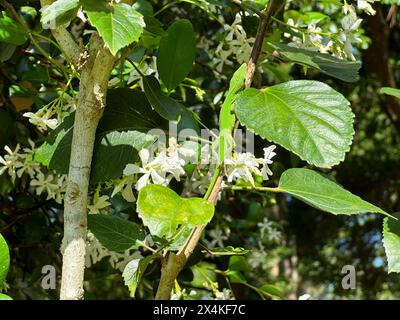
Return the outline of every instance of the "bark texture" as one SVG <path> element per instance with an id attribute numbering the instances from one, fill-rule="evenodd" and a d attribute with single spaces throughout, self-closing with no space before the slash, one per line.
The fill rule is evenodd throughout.
<path id="1" fill-rule="evenodd" d="M 114 58 L 101 39 L 97 34 L 93 34 L 90 40 L 88 58 L 84 63 L 81 72 L 80 89 L 78 95 L 73 134 L 67 190 L 64 203 L 64 225 L 63 258 L 61 292 L 60 296 L 61 300 L 78 299 L 83 299 L 83 288 L 85 261 L 85 244 L 87 228 L 87 204 L 90 173 L 96 130 L 104 109 L 109 77 L 114 64 Z"/>

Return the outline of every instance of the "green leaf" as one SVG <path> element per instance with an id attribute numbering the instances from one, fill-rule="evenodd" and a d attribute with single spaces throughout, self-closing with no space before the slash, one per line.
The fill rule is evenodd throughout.
<path id="1" fill-rule="evenodd" d="M 259 90 L 252 88 L 241 92 L 236 99 L 236 113 L 239 121 L 249 129 L 264 138 L 279 144 L 313 165 L 326 168 L 336 165 L 344 159 L 345 154 L 350 148 L 354 132 L 352 123 L 354 116 L 345 97 L 327 85 L 317 81 L 299 80 L 301 81 L 291 81 Z"/>
<path id="2" fill-rule="evenodd" d="M 0 293 L 0 300 L 14 300 L 9 296 L 5 294 L 1 293 Z"/>
<path id="3" fill-rule="evenodd" d="M 314 68 L 325 74 L 346 82 L 356 82 L 359 78 L 358 71 L 362 65 L 358 62 L 339 59 L 330 55 L 304 49 L 292 47 L 282 43 L 269 43 L 285 60 Z"/>
<path id="4" fill-rule="evenodd" d="M 246 284 L 247 282 L 247 281 L 243 275 L 240 271 L 236 271 L 229 270 L 226 274 L 229 278 L 232 283 L 237 283 Z"/>
<path id="5" fill-rule="evenodd" d="M 115 132 L 115 131 L 105 135 L 95 147 L 93 158 L 93 162 L 91 174 L 91 184 L 96 184 L 121 177 L 124 169 L 128 163 L 133 163 L 139 159 L 138 152 L 139 151 L 144 148 L 149 148 L 157 140 L 156 136 L 145 134 L 138 131 Z"/>
<path id="6" fill-rule="evenodd" d="M 275 286 L 274 285 L 266 284 L 256 290 L 263 295 L 268 297 L 275 298 L 284 299 L 284 296 L 281 290 Z"/>
<path id="7" fill-rule="evenodd" d="M 227 269 L 232 270 L 246 272 L 250 272 L 252 269 L 251 265 L 249 263 L 245 257 L 241 256 L 231 256 L 229 260 L 229 268 Z"/>
<path id="8" fill-rule="evenodd" d="M 388 271 L 389 273 L 393 272 L 400 273 L 400 220 L 395 220 L 391 218 L 385 217 L 383 225 L 383 242 L 386 254 L 388 261 Z M 400 219 L 400 212 L 393 214 L 396 218 Z"/>
<path id="9" fill-rule="evenodd" d="M 145 132 L 155 128 L 166 128 L 168 127 L 165 120 L 158 115 L 152 108 L 144 93 L 140 91 L 127 88 L 119 88 L 108 90 L 106 106 L 102 119 L 101 119 L 98 127 L 99 133 L 109 132 L 116 130 L 135 130 Z"/>
<path id="10" fill-rule="evenodd" d="M 90 230 L 105 248 L 112 251 L 121 252 L 131 248 L 135 248 L 138 246 L 137 241 L 143 242 L 146 235 L 143 229 L 138 224 L 118 217 L 99 214 L 90 214 L 88 217 L 88 227 Z"/>
<path id="11" fill-rule="evenodd" d="M 6 242 L 2 235 L 0 233 L 0 291 L 5 288 L 5 281 L 9 268 L 10 263 L 10 259 L 9 250 Z"/>
<path id="12" fill-rule="evenodd" d="M 119 50 L 139 40 L 139 38 L 142 33 L 145 26 L 143 16 L 129 5 L 122 3 L 113 5 L 113 10 L 109 12 L 105 11 L 87 11 L 89 22 L 96 28 L 113 55 L 116 55 Z"/>
<path id="13" fill-rule="evenodd" d="M 191 70 L 195 58 L 196 50 L 196 40 L 192 25 L 190 21 L 183 19 L 175 22 L 168 28 L 165 36 L 161 38 L 159 48 L 157 59 L 157 68 L 161 79 L 169 91 L 170 91 L 177 87 L 185 78 Z"/>
<path id="14" fill-rule="evenodd" d="M 157 79 L 153 76 L 147 76 L 143 78 L 144 91 L 148 100 L 157 113 L 167 120 L 172 121 L 178 121 L 178 132 L 183 129 L 189 128 L 195 130 L 193 131 L 199 132 L 199 127 L 194 113 L 178 102 L 170 97 L 164 94 L 161 90 L 160 85 Z"/>
<path id="15" fill-rule="evenodd" d="M 228 246 L 227 247 L 221 248 L 216 248 L 204 250 L 201 252 L 212 254 L 210 255 L 219 256 L 226 256 L 241 255 L 245 255 L 251 251 L 240 247 L 236 247 Z"/>
<path id="16" fill-rule="evenodd" d="M 379 91 L 379 93 L 390 95 L 400 99 L 400 89 L 393 88 L 389 87 L 382 87 Z"/>
<path id="17" fill-rule="evenodd" d="M 136 290 L 141 278 L 145 271 L 149 263 L 153 260 L 154 256 L 150 255 L 142 259 L 135 259 L 129 262 L 126 266 L 123 272 L 122 277 L 123 275 L 125 285 L 129 288 L 131 297 L 134 297 L 135 295 Z"/>
<path id="18" fill-rule="evenodd" d="M 25 43 L 28 38 L 27 32 L 15 21 L 7 16 L 3 13 L 0 13 L 0 42 L 16 45 L 21 45 Z"/>
<path id="19" fill-rule="evenodd" d="M 137 203 L 137 208 L 139 215 L 143 221 L 144 225 L 148 227 L 152 235 L 169 237 L 173 236 L 177 229 L 180 225 L 188 227 L 195 227 L 207 224 L 213 216 L 214 212 L 214 206 L 205 200 L 200 198 L 182 198 L 172 190 L 164 186 L 151 184 L 144 187 L 140 190 Z"/>
<path id="20" fill-rule="evenodd" d="M 288 193 L 297 198 L 318 209 L 335 214 L 353 214 L 369 212 L 380 213 L 388 215 L 385 211 L 365 201 L 359 197 L 346 190 L 331 180 L 312 170 L 299 168 L 293 168 L 285 171 L 282 175 L 279 182 L 279 189 L 284 192 Z"/>
<path id="21" fill-rule="evenodd" d="M 57 26 L 70 22 L 74 18 L 76 17 L 78 10 L 80 6 L 80 0 L 57 0 L 50 5 L 42 9 L 41 22 L 44 28 L 49 28 L 53 29 Z"/>
<path id="22" fill-rule="evenodd" d="M 67 174 L 69 169 L 70 152 L 71 150 L 73 127 L 75 113 L 73 113 L 65 118 L 63 122 L 54 130 L 50 133 L 45 143 L 42 144 L 36 151 L 34 156 L 34 160 L 40 163 L 61 174 Z"/>
<path id="23" fill-rule="evenodd" d="M 80 0 L 80 1 L 85 12 L 90 11 L 102 11 L 111 12 L 112 10 L 112 6 L 105 0 Z"/>

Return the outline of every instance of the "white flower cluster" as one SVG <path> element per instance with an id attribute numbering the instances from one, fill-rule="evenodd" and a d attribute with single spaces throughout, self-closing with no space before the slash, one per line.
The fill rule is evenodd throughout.
<path id="1" fill-rule="evenodd" d="M 239 13 L 236 14 L 234 22 L 230 25 L 224 24 L 225 34 L 224 41 L 220 41 L 214 53 L 212 61 L 213 65 L 218 72 L 222 71 L 224 65 L 232 65 L 235 63 L 231 60 L 234 59 L 240 64 L 248 61 L 251 55 L 252 47 L 255 41 L 255 37 L 248 37 L 242 25 L 242 17 Z M 200 42 L 199 46 L 203 48 L 208 52 L 213 42 L 203 37 Z"/>
<path id="2" fill-rule="evenodd" d="M 4 157 L 0 156 L 0 175 L 6 171 L 13 181 L 11 182 L 15 182 L 16 177 L 21 178 L 24 173 L 27 173 L 32 179 L 36 173 L 40 172 L 40 165 L 32 161 L 32 157 L 35 151 L 35 146 L 33 141 L 29 139 L 30 148 L 24 148 L 21 150 L 19 143 L 13 152 L 10 147 L 6 145 L 3 149 L 7 152 Z"/>
<path id="3" fill-rule="evenodd" d="M 318 51 L 322 53 L 330 53 L 334 56 L 341 58 L 347 58 L 352 60 L 356 60 L 353 54 L 353 45 L 361 42 L 361 41 L 358 31 L 362 21 L 357 15 L 356 8 L 345 1 L 342 8 L 344 15 L 341 21 L 340 29 L 335 26 L 335 29 L 339 29 L 338 31 L 330 34 L 322 31 L 321 27 L 317 26 L 315 22 L 308 24 L 307 29 L 302 29 L 303 23 L 300 19 L 295 22 L 291 17 L 287 21 L 287 26 L 292 27 L 292 31 L 301 35 L 297 36 L 293 36 L 288 33 L 284 33 L 285 38 L 291 38 L 290 46 L 301 48 L 313 51 Z M 375 11 L 370 4 L 378 0 L 357 0 L 357 9 L 371 15 L 375 15 Z"/>
<path id="4" fill-rule="evenodd" d="M 40 196 L 44 191 L 47 195 L 47 200 L 52 199 L 61 204 L 66 190 L 67 176 L 48 172 L 42 172 L 42 168 L 39 163 L 33 161 L 33 156 L 35 152 L 35 146 L 33 141 L 29 139 L 30 148 L 23 148 L 22 151 L 19 143 L 13 152 L 8 145 L 4 148 L 7 153 L 4 157 L 0 156 L 0 175 L 6 172 L 10 176 L 13 183 L 14 183 L 16 178 L 20 178 L 26 173 L 30 178 L 30 186 L 36 190 L 36 194 Z"/>
<path id="5" fill-rule="evenodd" d="M 49 128 L 54 130 L 63 120 L 66 115 L 75 110 L 75 103 L 74 98 L 70 96 L 65 92 L 61 92 L 59 96 L 48 105 L 44 106 L 35 113 L 31 112 L 26 112 L 22 115 L 30 120 L 28 121 L 33 124 L 39 128 L 45 131 Z"/>
<path id="6" fill-rule="evenodd" d="M 124 177 L 115 185 L 112 196 L 120 192 L 123 197 L 128 201 L 133 202 L 135 199 L 132 191 L 132 187 L 135 182 L 134 188 L 139 191 L 143 187 L 151 183 L 167 186 L 173 177 L 179 182 L 181 177 L 185 175 L 184 166 L 195 159 L 198 153 L 195 150 L 181 146 L 177 142 L 173 137 L 169 139 L 169 144 L 168 148 L 160 144 L 156 151 L 154 148 L 139 150 L 139 156 L 142 164 L 139 166 L 135 164 L 128 164 L 125 168 L 123 172 Z M 140 178 L 136 181 L 135 180 L 139 174 Z"/>
<path id="7" fill-rule="evenodd" d="M 123 272 L 125 267 L 131 260 L 135 259 L 142 258 L 142 257 L 139 251 L 126 250 L 125 252 L 121 253 L 110 251 L 103 247 L 94 235 L 88 231 L 86 243 L 86 247 L 85 266 L 88 268 L 95 264 L 104 258 L 108 257 L 110 263 L 112 267 L 122 272 Z"/>
<path id="8" fill-rule="evenodd" d="M 225 163 L 225 170 L 227 177 L 228 182 L 231 182 L 235 179 L 240 178 L 248 182 L 253 186 L 255 185 L 253 174 L 260 176 L 265 180 L 268 180 L 271 175 L 273 174 L 268 165 L 272 164 L 272 159 L 276 154 L 274 151 L 276 147 L 275 145 L 272 145 L 264 149 L 264 158 L 256 158 L 253 154 L 248 152 L 244 153 L 233 153 L 232 159 L 226 159 L 224 163 Z M 260 172 L 259 166 L 262 165 L 262 168 Z"/>

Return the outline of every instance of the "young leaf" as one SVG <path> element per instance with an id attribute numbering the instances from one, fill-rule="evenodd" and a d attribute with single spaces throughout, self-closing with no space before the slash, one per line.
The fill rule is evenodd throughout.
<path id="1" fill-rule="evenodd" d="M 90 24 L 96 28 L 113 55 L 116 55 L 119 50 L 138 40 L 143 31 L 145 24 L 143 17 L 140 13 L 133 9 L 133 7 L 124 3 L 118 3 L 113 6 L 113 11 L 88 11 L 86 12 L 88 16 Z"/>
<path id="2" fill-rule="evenodd" d="M 144 241 L 146 235 L 143 229 L 138 224 L 118 217 L 99 214 L 90 214 L 88 217 L 88 227 L 90 230 L 105 248 L 112 251 L 121 252 L 131 248 L 137 248 L 136 241 Z"/>
<path id="3" fill-rule="evenodd" d="M 6 295 L 7 294 L 0 293 L 0 301 L 3 300 L 13 300 L 10 296 Z"/>
<path id="4" fill-rule="evenodd" d="M 196 48 L 196 40 L 192 25 L 190 21 L 183 19 L 177 21 L 170 26 L 167 31 L 165 36 L 161 38 L 159 48 L 157 59 L 157 68 L 161 79 L 169 91 L 170 91 L 177 87 L 185 78 L 191 70 L 195 58 Z"/>
<path id="5" fill-rule="evenodd" d="M 279 182 L 279 188 L 284 192 L 288 193 L 297 198 L 318 209 L 335 214 L 353 214 L 369 212 L 381 213 L 387 215 L 385 211 L 365 201 L 359 197 L 346 190 L 331 180 L 312 170 L 299 168 L 293 168 L 285 171 L 282 175 Z"/>
<path id="6" fill-rule="evenodd" d="M 152 235 L 169 237 L 173 236 L 177 229 L 177 227 L 181 225 L 189 227 L 194 227 L 207 224 L 213 216 L 214 212 L 214 206 L 205 200 L 200 198 L 182 198 L 172 190 L 164 186 L 151 184 L 146 186 L 140 190 L 137 203 L 137 208 L 139 215 L 143 221 L 144 225 L 148 227 Z"/>
<path id="7" fill-rule="evenodd" d="M 281 43 L 269 43 L 272 47 L 278 51 L 280 55 L 284 57 L 286 60 L 314 68 L 325 74 L 347 82 L 355 82 L 359 79 L 358 72 L 361 66 L 359 62 L 340 59 L 332 56 L 331 55 L 294 47 Z"/>
<path id="8" fill-rule="evenodd" d="M 6 242 L 2 235 L 0 233 L 0 292 L 5 286 L 5 281 L 9 268 L 10 261 L 9 250 Z"/>
<path id="9" fill-rule="evenodd" d="M 388 271 L 389 273 L 393 272 L 400 273 L 400 220 L 396 220 L 386 217 L 383 224 L 383 242 L 386 254 L 388 261 Z M 400 212 L 393 215 L 400 219 Z"/>
<path id="10" fill-rule="evenodd" d="M 382 87 L 379 91 L 380 93 L 390 95 L 400 99 L 400 89 L 393 88 L 389 87 Z"/>
<path id="11" fill-rule="evenodd" d="M 2 42 L 14 45 L 23 45 L 28 38 L 27 32 L 15 21 L 4 14 L 0 12 L 0 42 Z"/>
<path id="12" fill-rule="evenodd" d="M 327 85 L 316 81 L 302 80 L 298 81 L 291 81 L 259 90 L 252 88 L 241 92 L 236 99 L 236 113 L 241 124 L 262 137 L 278 144 L 298 155 L 302 159 L 313 165 L 326 168 L 337 164 L 343 160 L 346 153 L 350 148 L 354 132 L 352 123 L 354 116 L 345 97 Z"/>
<path id="13" fill-rule="evenodd" d="M 145 271 L 149 263 L 153 260 L 154 257 L 155 256 L 151 255 L 141 259 L 135 259 L 129 262 L 126 266 L 123 272 L 122 277 L 123 275 L 125 285 L 128 286 L 130 292 L 130 296 L 134 298 L 136 290 L 141 278 Z"/>
<path id="14" fill-rule="evenodd" d="M 80 0 L 57 0 L 50 5 L 46 7 L 42 10 L 41 22 L 44 27 L 48 27 L 53 28 L 60 25 L 70 22 L 77 14 L 78 10 L 80 6 Z"/>

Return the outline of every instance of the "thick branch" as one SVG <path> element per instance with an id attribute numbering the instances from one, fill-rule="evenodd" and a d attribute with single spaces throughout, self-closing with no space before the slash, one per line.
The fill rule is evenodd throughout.
<path id="1" fill-rule="evenodd" d="M 87 202 L 91 164 L 97 126 L 104 109 L 109 77 L 113 67 L 115 60 L 98 34 L 92 34 L 89 46 L 89 56 L 82 70 L 80 86 L 74 124 L 67 192 L 65 197 L 64 210 L 64 220 L 63 259 L 61 293 L 60 299 L 83 299 L 83 289 L 85 254 L 85 243 L 87 228 Z"/>

